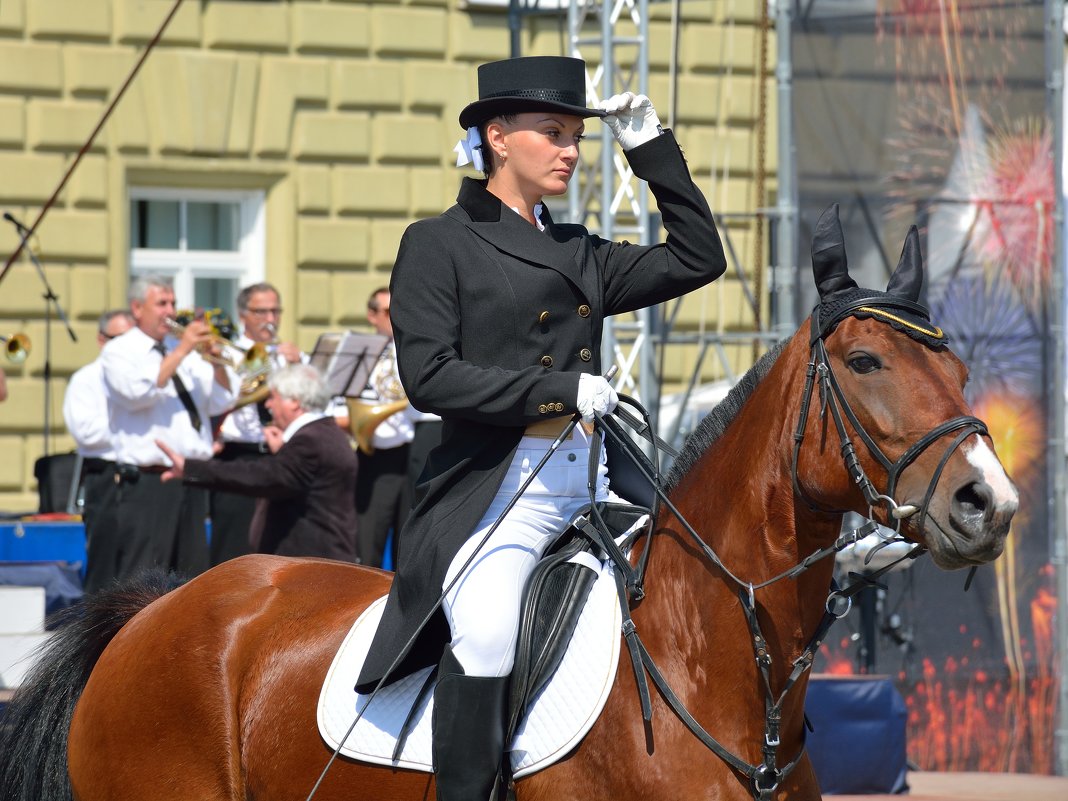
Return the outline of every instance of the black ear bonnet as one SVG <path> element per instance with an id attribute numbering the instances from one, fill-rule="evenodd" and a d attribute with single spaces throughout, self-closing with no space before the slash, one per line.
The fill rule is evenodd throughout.
<path id="1" fill-rule="evenodd" d="M 890 293 L 861 288 L 854 288 L 831 296 L 816 306 L 813 312 L 813 336 L 826 337 L 845 317 L 852 316 L 862 319 L 875 319 L 888 324 L 895 329 L 933 349 L 944 347 L 950 340 L 941 328 L 931 323 L 928 309 L 920 304 Z"/>
<path id="2" fill-rule="evenodd" d="M 917 229 L 912 225 L 906 237 L 899 262 L 892 275 L 885 292 L 872 289 L 860 288 L 848 273 L 847 260 L 837 204 L 832 204 L 822 214 L 814 230 L 812 244 L 813 271 L 821 301 L 813 310 L 811 343 L 828 335 L 846 316 L 879 320 L 929 347 L 936 349 L 947 345 L 948 338 L 940 327 L 932 325 L 928 309 L 918 302 L 923 280 L 923 266 Z"/>

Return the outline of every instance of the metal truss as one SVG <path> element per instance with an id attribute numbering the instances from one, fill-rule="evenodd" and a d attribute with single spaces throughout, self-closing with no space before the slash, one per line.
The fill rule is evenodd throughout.
<path id="1" fill-rule="evenodd" d="M 724 332 L 720 331 L 676 332 L 675 326 L 682 300 L 605 320 L 602 346 L 605 370 L 613 363 L 618 368 L 614 383 L 618 390 L 638 399 L 652 413 L 655 426 L 659 410 L 662 379 L 660 361 L 666 347 L 697 344 L 698 354 L 679 402 L 685 405 L 701 383 L 709 353 L 718 356 L 720 374 L 736 381 L 729 349 L 751 345 L 769 345 L 793 331 L 792 306 L 794 256 L 789 255 L 770 270 L 772 288 L 772 321 L 753 331 Z M 513 56 L 518 56 L 523 16 L 567 12 L 567 39 L 570 55 L 583 59 L 587 65 L 587 101 L 590 106 L 611 95 L 627 91 L 648 95 L 649 64 L 648 15 L 650 0 L 517 0 L 509 0 Z M 600 157 L 582 161 L 568 193 L 566 218 L 607 239 L 649 244 L 657 241 L 658 215 L 650 215 L 647 184 L 634 176 L 627 162 L 605 126 L 589 126 L 588 141 L 600 144 Z M 715 215 L 722 224 L 729 216 L 753 218 L 761 214 L 779 232 L 771 238 L 777 253 L 791 253 L 796 247 L 796 203 L 790 179 L 777 207 L 739 215 Z M 766 320 L 759 310 L 762 299 L 754 296 L 727 225 L 719 225 L 730 268 L 740 280 L 755 320 Z M 785 31 L 788 48 L 790 0 L 776 0 L 780 37 Z M 671 430 L 661 432 L 666 439 L 679 441 L 687 432 L 678 415 Z M 793 136 L 788 123 L 780 121 L 779 135 Z M 779 82 L 789 85 L 789 76 L 780 63 Z M 789 101 L 789 93 L 779 92 L 779 102 Z M 785 155 L 780 142 L 780 160 Z"/>
<path id="2" fill-rule="evenodd" d="M 591 105 L 615 94 L 629 91 L 639 94 L 648 94 L 648 0 L 573 0 L 568 9 L 568 37 L 571 55 L 585 60 L 587 64 L 587 98 Z M 600 159 L 580 162 L 580 172 L 568 195 L 570 220 L 584 224 L 591 232 L 611 240 L 624 239 L 645 245 L 653 242 L 646 183 L 636 178 L 606 127 L 597 125 L 590 138 L 600 140 Z M 638 398 L 647 406 L 656 406 L 659 389 L 653 348 L 649 347 L 649 335 L 657 311 L 649 309 L 605 320 L 602 344 L 605 366 L 613 363 L 619 368 L 613 383 L 618 390 Z M 591 21 L 597 22 L 598 35 L 589 35 Z"/>

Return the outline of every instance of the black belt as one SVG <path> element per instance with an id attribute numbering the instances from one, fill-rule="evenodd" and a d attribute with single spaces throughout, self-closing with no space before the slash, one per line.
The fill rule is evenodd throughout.
<path id="1" fill-rule="evenodd" d="M 224 442 L 220 456 L 232 455 L 259 454 L 265 455 L 270 453 L 270 449 L 266 442 Z"/>
<path id="2" fill-rule="evenodd" d="M 116 465 L 115 461 L 93 457 L 84 457 L 82 461 L 84 471 L 88 473 L 100 473 L 114 469 Z"/>
<path id="3" fill-rule="evenodd" d="M 153 465 L 141 466 L 128 463 L 117 463 L 115 466 L 116 473 L 115 478 L 116 483 L 126 482 L 127 483 L 136 483 L 142 474 L 161 474 L 171 468 L 161 465 Z"/>

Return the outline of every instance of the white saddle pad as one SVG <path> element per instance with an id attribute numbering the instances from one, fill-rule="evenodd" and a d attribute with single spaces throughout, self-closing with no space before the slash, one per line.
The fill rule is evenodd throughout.
<path id="1" fill-rule="evenodd" d="M 510 748 L 513 774 L 516 778 L 541 770 L 569 753 L 590 729 L 603 708 L 613 684 L 619 655 L 621 619 L 612 567 L 602 565 L 587 554 L 582 554 L 601 572 L 592 589 L 573 638 L 556 674 L 539 694 L 523 720 Z M 431 669 L 427 667 L 381 690 L 368 707 L 368 695 L 357 694 L 353 689 L 386 603 L 383 596 L 366 609 L 351 628 L 331 666 L 320 695 L 317 717 L 320 734 L 332 749 L 344 740 L 340 754 L 365 762 L 431 772 L 431 719 L 433 700 L 431 692 L 415 714 L 412 729 L 396 762 L 392 757 L 400 729 Z M 364 713 L 350 734 L 349 730 L 360 709 Z"/>

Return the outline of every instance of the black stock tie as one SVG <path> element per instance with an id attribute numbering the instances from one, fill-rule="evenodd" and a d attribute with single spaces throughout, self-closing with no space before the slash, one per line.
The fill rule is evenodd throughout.
<path id="1" fill-rule="evenodd" d="M 172 381 L 181 402 L 188 414 L 192 425 L 195 431 L 200 432 L 201 428 L 201 418 L 193 400 L 190 395 L 186 387 L 176 371 L 172 376 Z M 166 355 L 166 348 L 162 342 L 158 342 L 152 347 L 162 355 Z"/>

